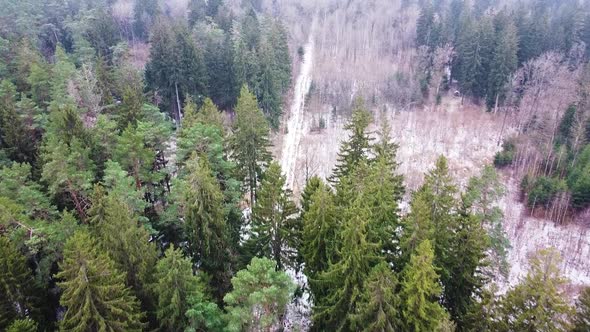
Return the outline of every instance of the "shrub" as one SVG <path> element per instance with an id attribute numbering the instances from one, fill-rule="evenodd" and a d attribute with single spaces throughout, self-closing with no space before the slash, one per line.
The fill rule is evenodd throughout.
<path id="1" fill-rule="evenodd" d="M 508 166 L 512 164 L 516 151 L 516 147 L 514 143 L 510 140 L 506 140 L 503 144 L 503 150 L 497 153 L 494 158 L 494 166 L 500 168 Z"/>
<path id="2" fill-rule="evenodd" d="M 553 199 L 558 193 L 566 190 L 565 182 L 556 178 L 544 177 L 544 176 L 536 179 L 534 183 L 530 186 L 530 190 L 528 193 L 528 206 L 531 207 L 541 205 L 545 207 L 548 207 Z"/>

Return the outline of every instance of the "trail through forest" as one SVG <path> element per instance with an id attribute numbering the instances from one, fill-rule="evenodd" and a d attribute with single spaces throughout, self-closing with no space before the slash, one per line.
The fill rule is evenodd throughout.
<path id="1" fill-rule="evenodd" d="M 296 163 L 298 151 L 301 140 L 308 128 L 304 119 L 304 114 L 306 98 L 311 86 L 312 77 L 314 42 L 314 30 L 316 19 L 314 18 L 307 42 L 304 48 L 304 53 L 299 74 L 294 87 L 293 98 L 288 117 L 285 134 L 283 138 L 280 162 L 282 169 L 286 176 L 286 187 L 293 188 L 296 172 Z"/>

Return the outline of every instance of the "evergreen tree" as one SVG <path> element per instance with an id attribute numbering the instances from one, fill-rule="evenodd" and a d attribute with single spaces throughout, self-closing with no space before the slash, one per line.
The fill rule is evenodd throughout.
<path id="1" fill-rule="evenodd" d="M 254 248 L 252 254 L 259 256 L 265 256 L 275 261 L 277 270 L 281 270 L 286 266 L 291 266 L 295 265 L 296 253 L 300 236 L 297 219 L 294 217 L 297 211 L 296 207 L 291 198 L 291 191 L 285 188 L 285 176 L 282 175 L 280 166 L 276 162 L 272 162 L 264 174 L 260 188 L 258 191 L 258 199 L 254 207 L 251 228 L 251 234 L 248 243 L 249 247 Z"/>
<path id="2" fill-rule="evenodd" d="M 396 265 L 396 270 L 400 271 L 409 261 L 411 256 L 415 251 L 420 243 L 424 242 L 426 240 L 432 241 L 434 238 L 435 229 L 433 226 L 429 202 L 426 196 L 423 192 L 416 192 L 413 195 L 410 205 L 410 212 L 402 221 L 402 235 L 400 241 L 400 248 L 401 254 L 399 262 Z"/>
<path id="3" fill-rule="evenodd" d="M 569 327 L 568 317 L 572 312 L 563 295 L 561 288 L 565 284 L 565 279 L 561 277 L 558 265 L 560 258 L 558 253 L 553 249 L 546 249 L 538 252 L 530 261 L 530 269 L 525 279 L 518 285 L 508 291 L 501 301 L 501 316 L 497 319 L 501 323 L 497 330 L 502 331 L 567 331 Z"/>
<path id="4" fill-rule="evenodd" d="M 447 267 L 450 277 L 444 281 L 444 294 L 442 302 L 447 309 L 451 319 L 455 322 L 460 330 L 466 329 L 466 317 L 470 309 L 480 300 L 484 285 L 487 280 L 483 273 L 482 268 L 486 265 L 485 260 L 487 255 L 488 243 L 488 238 L 479 220 L 464 209 L 457 217 L 452 229 L 450 230 L 453 234 L 448 251 L 449 258 Z"/>
<path id="5" fill-rule="evenodd" d="M 14 244 L 5 236 L 0 236 L 0 328 L 6 328 L 15 319 L 22 319 L 29 316 L 36 311 L 37 300 L 35 296 L 36 291 L 31 273 L 26 264 L 26 259 L 18 250 Z"/>
<path id="6" fill-rule="evenodd" d="M 438 281 L 438 275 L 433 264 L 434 258 L 434 254 L 432 246 L 429 240 L 424 240 L 417 248 L 403 272 L 403 280 L 401 284 L 402 312 L 405 326 L 404 330 L 419 332 L 424 331 L 436 331 L 439 327 L 442 321 L 446 319 L 448 315 L 442 306 L 438 303 L 441 292 L 441 288 Z"/>
<path id="7" fill-rule="evenodd" d="M 182 331 L 189 326 L 189 320 L 185 313 L 189 310 L 189 299 L 199 294 L 201 285 L 197 277 L 193 275 L 191 263 L 189 259 L 183 257 L 181 251 L 172 246 L 167 249 L 163 258 L 158 261 L 156 268 L 155 279 L 157 281 L 153 288 L 158 297 L 157 316 L 160 322 L 160 329 L 166 331 Z"/>
<path id="8" fill-rule="evenodd" d="M 577 301 L 576 306 L 576 312 L 572 320 L 573 326 L 573 332 L 582 332 L 590 330 L 590 288 L 585 288 L 581 293 Z"/>
<path id="9" fill-rule="evenodd" d="M 357 309 L 361 296 L 363 284 L 371 270 L 380 260 L 377 251 L 381 244 L 369 242 L 368 222 L 371 218 L 370 210 L 364 207 L 359 197 L 345 212 L 345 223 L 342 230 L 340 240 L 342 245 L 338 253 L 339 260 L 330 265 L 327 271 L 320 274 L 317 281 L 321 285 L 327 286 L 327 295 L 317 301 L 313 315 L 314 329 L 337 331 L 350 331 L 353 316 Z"/>
<path id="10" fill-rule="evenodd" d="M 27 215 L 32 218 L 44 219 L 48 219 L 54 216 L 57 212 L 55 208 L 51 203 L 39 184 L 32 179 L 32 167 L 28 164 L 24 164 L 14 163 L 10 166 L 0 168 L 0 197 L 6 197 L 26 208 Z"/>
<path id="11" fill-rule="evenodd" d="M 187 175 L 179 182 L 181 212 L 184 220 L 184 231 L 187 242 L 187 250 L 196 265 L 211 276 L 211 285 L 215 291 L 217 297 L 220 301 L 229 287 L 229 260 L 227 230 L 223 208 L 223 195 L 218 184 L 204 158 L 200 159 L 194 156 L 188 162 L 186 167 Z"/>
<path id="12" fill-rule="evenodd" d="M 126 273 L 126 285 L 132 289 L 137 297 L 141 300 L 147 310 L 153 306 L 153 297 L 148 286 L 152 281 L 154 269 L 157 259 L 157 253 L 154 243 L 150 243 L 150 236 L 146 229 L 138 223 L 138 219 L 120 197 L 113 193 L 104 199 L 104 205 L 103 220 L 95 219 L 92 230 L 97 240 L 98 248 L 109 256 L 118 270 Z M 89 214 L 91 218 L 96 216 Z"/>
<path id="13" fill-rule="evenodd" d="M 249 91 L 247 87 L 243 86 L 241 92 L 235 111 L 236 117 L 234 124 L 234 132 L 231 139 L 232 157 L 236 162 L 239 177 L 246 187 L 250 195 L 250 204 L 254 205 L 256 197 L 258 183 L 263 171 L 267 166 L 271 158 L 268 149 L 270 145 L 268 137 L 269 133 L 268 125 L 263 114 L 257 106 L 255 97 Z"/>
<path id="14" fill-rule="evenodd" d="M 95 331 L 99 330 L 112 331 L 141 331 L 144 326 L 141 322 L 143 316 L 139 309 L 139 303 L 124 284 L 125 274 L 117 271 L 112 261 L 103 254 L 99 253 L 93 240 L 86 231 L 78 231 L 67 241 L 64 250 L 64 259 L 60 266 L 60 271 L 56 276 L 63 281 L 58 284 L 64 290 L 59 303 L 68 308 L 60 324 L 60 328 L 65 331 Z"/>
<path id="15" fill-rule="evenodd" d="M 34 332 L 38 331 L 38 324 L 33 320 L 29 318 L 25 319 L 20 319 L 13 321 L 6 331 L 9 332 Z"/>
<path id="16" fill-rule="evenodd" d="M 352 117 L 349 122 L 345 125 L 344 129 L 350 131 L 350 135 L 349 139 L 341 144 L 336 167 L 330 180 L 332 182 L 337 182 L 344 177 L 350 174 L 355 167 L 362 161 L 368 160 L 368 152 L 371 140 L 367 128 L 371 121 L 371 116 L 365 107 L 364 102 L 360 97 L 354 100 Z"/>
<path id="17" fill-rule="evenodd" d="M 237 272 L 236 276 L 232 278 L 233 290 L 225 296 L 228 325 L 226 331 L 270 331 L 280 328 L 281 318 L 293 293 L 294 285 L 289 276 L 284 271 L 276 271 L 274 262 L 266 258 L 260 258 L 254 257 L 246 269 Z"/>
<path id="18" fill-rule="evenodd" d="M 498 28 L 497 37 L 493 53 L 493 57 L 490 64 L 489 86 L 486 100 L 488 108 L 492 108 L 495 104 L 497 106 L 500 99 L 503 98 L 506 84 L 512 72 L 517 68 L 518 60 L 517 56 L 518 46 L 518 38 L 516 29 L 510 21 L 504 26 Z"/>
<path id="19" fill-rule="evenodd" d="M 207 300 L 201 293 L 197 293 L 188 299 L 189 308 L 185 314 L 189 321 L 189 325 L 185 330 L 186 332 L 209 331 L 215 332 L 222 331 L 225 326 L 225 321 L 221 309 L 214 303 Z"/>
<path id="20" fill-rule="evenodd" d="M 3 101 L 0 106 L 0 148 L 4 148 L 5 152 L 10 159 L 19 162 L 26 162 L 30 163 L 34 161 L 36 156 L 36 150 L 35 141 L 32 136 L 34 135 L 25 124 L 24 120 L 20 116 L 27 110 L 19 109 L 18 105 L 22 105 L 22 103 L 16 103 L 16 90 L 12 83 L 4 79 L 0 84 L 0 97 Z"/>
<path id="21" fill-rule="evenodd" d="M 153 164 L 156 158 L 156 153 L 147 147 L 146 140 L 143 132 L 137 127 L 130 125 L 119 136 L 116 148 L 114 152 L 114 160 L 118 162 L 121 167 L 129 172 L 129 173 L 135 180 L 136 189 L 141 189 L 144 184 L 150 180 Z"/>
<path id="22" fill-rule="evenodd" d="M 159 5 L 157 0 L 135 0 L 133 10 L 134 17 L 133 24 L 133 29 L 134 37 L 143 40 L 147 40 L 152 25 L 154 20 L 158 15 L 160 11 L 159 9 Z"/>
<path id="23" fill-rule="evenodd" d="M 86 217 L 87 196 L 89 191 L 92 187 L 92 183 L 94 179 L 94 164 L 89 156 L 89 149 L 84 147 L 78 139 L 74 138 L 69 145 L 62 142 L 51 136 L 44 147 L 44 154 L 43 158 L 46 162 L 42 171 L 42 179 L 48 183 L 49 187 L 49 192 L 55 197 L 62 194 L 66 194 L 71 201 L 79 217 L 84 221 Z"/>
<path id="24" fill-rule="evenodd" d="M 314 281 L 321 273 L 326 271 L 331 264 L 336 262 L 337 255 L 339 228 L 337 210 L 334 201 L 334 195 L 328 186 L 320 181 L 319 185 L 311 197 L 308 202 L 308 210 L 304 215 L 302 220 L 303 224 L 302 241 L 300 252 L 305 263 L 305 273 L 310 280 L 310 288 L 313 296 L 319 301 L 325 293 L 322 284 Z"/>
<path id="25" fill-rule="evenodd" d="M 490 246 L 492 250 L 490 257 L 495 267 L 505 275 L 508 271 L 508 264 L 506 260 L 509 243 L 503 228 L 503 214 L 498 204 L 500 200 L 504 195 L 505 189 L 493 167 L 488 165 L 484 167 L 479 177 L 472 177 L 469 181 L 465 194 L 463 197 L 463 203 L 486 230 L 490 241 Z"/>
<path id="26" fill-rule="evenodd" d="M 398 281 L 395 275 L 391 270 L 387 263 L 383 262 L 373 268 L 364 283 L 364 289 L 357 307 L 357 311 L 352 318 L 352 328 L 357 331 L 370 332 L 392 332 L 400 330 L 402 326 L 401 314 L 399 310 L 401 302 L 397 293 Z"/>

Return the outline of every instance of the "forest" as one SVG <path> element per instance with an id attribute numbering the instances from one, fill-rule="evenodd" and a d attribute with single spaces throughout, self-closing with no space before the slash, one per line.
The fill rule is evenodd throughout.
<path id="1" fill-rule="evenodd" d="M 558 225 L 590 225 L 590 2 L 586 0 L 391 0 L 321 0 L 0 0 L 0 331 L 21 332 L 52 331 L 407 331 L 411 332 L 492 331 L 590 331 L 590 283 L 573 293 L 560 267 L 564 254 L 549 246 L 530 255 L 525 277 L 501 289 L 495 282 L 509 275 L 511 245 L 506 229 L 507 175 L 518 180 L 518 196 L 527 216 L 544 218 Z M 394 126 L 383 113 L 416 112 L 417 108 L 439 113 L 449 101 L 498 120 L 497 152 L 470 177 L 460 177 L 451 166 L 456 156 L 437 155 L 417 184 L 403 173 L 402 143 L 391 136 Z M 338 154 L 329 174 L 282 160 L 290 155 L 276 153 L 304 130 L 322 132 L 343 116 L 345 139 L 328 143 Z M 325 105 L 311 128 L 292 128 L 290 109 L 311 113 L 313 105 Z M 296 74 L 308 68 L 317 74 L 307 82 Z M 330 164 L 314 155 L 314 164 Z"/>

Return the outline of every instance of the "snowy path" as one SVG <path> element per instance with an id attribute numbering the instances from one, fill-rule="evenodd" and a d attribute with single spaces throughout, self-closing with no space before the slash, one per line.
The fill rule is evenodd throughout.
<path id="1" fill-rule="evenodd" d="M 308 130 L 306 121 L 304 121 L 304 112 L 306 95 L 309 91 L 312 80 L 314 41 L 313 35 L 315 23 L 314 19 L 308 40 L 304 48 L 304 54 L 299 74 L 294 88 L 293 99 L 291 106 L 286 128 L 287 132 L 284 136 L 280 163 L 283 171 L 286 177 L 286 187 L 293 188 L 294 183 L 296 176 L 296 163 L 298 151 L 302 138 Z"/>

